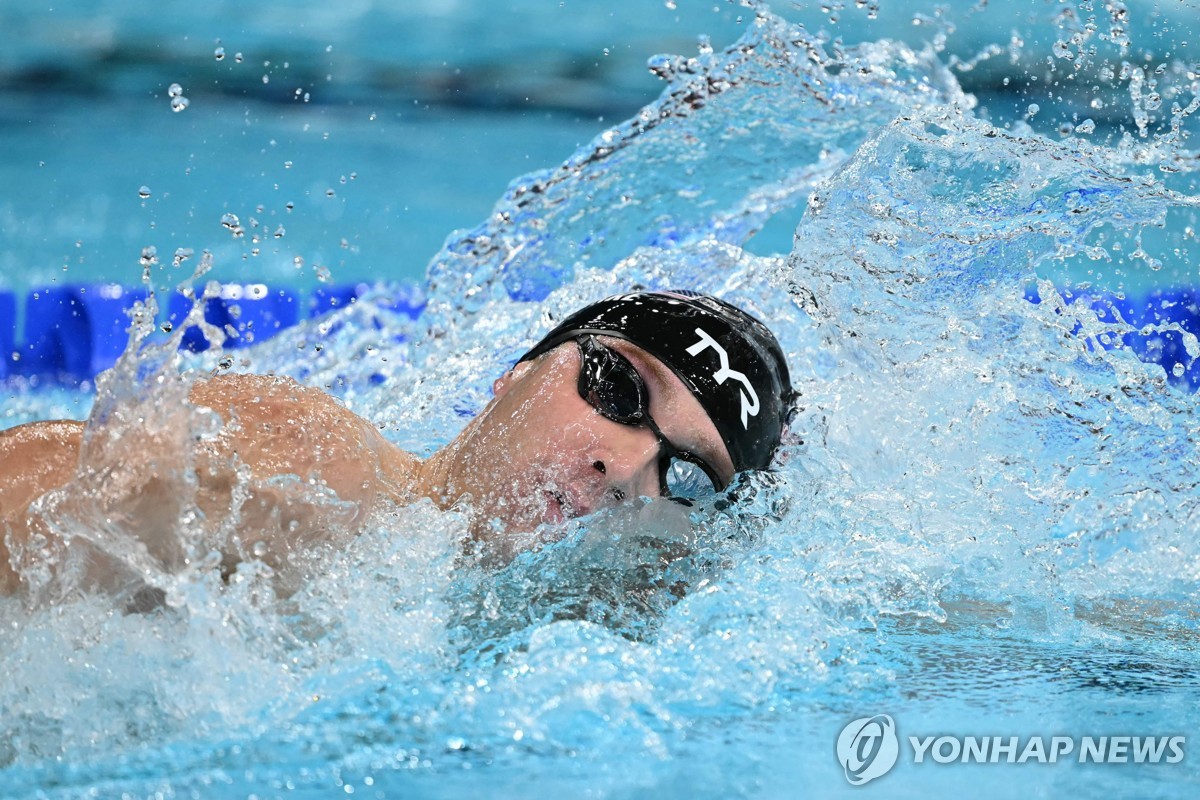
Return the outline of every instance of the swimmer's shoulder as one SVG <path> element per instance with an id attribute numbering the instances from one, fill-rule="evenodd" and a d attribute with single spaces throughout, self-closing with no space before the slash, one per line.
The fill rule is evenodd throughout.
<path id="1" fill-rule="evenodd" d="M 194 384 L 190 396 L 192 402 L 211 408 L 225 416 L 231 413 L 256 407 L 310 406 L 317 410 L 346 409 L 336 398 L 317 388 L 304 386 L 290 377 L 265 374 L 223 374 L 200 380 Z"/>
<path id="2" fill-rule="evenodd" d="M 317 473 L 343 496 L 358 494 L 368 485 L 382 482 L 388 495 L 403 496 L 421 461 L 387 440 L 373 424 L 353 412 L 335 397 L 318 388 L 305 386 L 288 377 L 256 374 L 224 374 L 195 383 L 191 393 L 192 402 L 215 410 L 227 424 L 226 435 L 238 441 L 237 450 L 270 470 L 303 475 Z"/>

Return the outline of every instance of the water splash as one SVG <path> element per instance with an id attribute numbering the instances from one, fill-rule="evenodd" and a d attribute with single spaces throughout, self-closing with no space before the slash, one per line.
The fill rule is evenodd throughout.
<path id="1" fill-rule="evenodd" d="M 775 472 L 743 476 L 726 496 L 689 508 L 642 502 L 477 552 L 464 546 L 465 520 L 424 507 L 388 510 L 352 543 L 315 548 L 298 589 L 287 594 L 253 552 L 224 586 L 196 528 L 181 524 L 168 548 L 135 547 L 92 516 L 49 515 L 68 533 L 114 553 L 168 599 L 158 614 L 122 615 L 111 599 L 44 576 L 62 604 L 33 611 L 0 601 L 5 780 L 17 793 L 111 783 L 142 788 L 169 770 L 173 790 L 274 780 L 300 788 L 371 776 L 375 787 L 410 788 L 430 774 L 452 792 L 471 768 L 612 794 L 685 776 L 738 792 L 785 768 L 757 756 L 777 731 L 829 749 L 828 731 L 804 727 L 851 704 L 893 702 L 952 690 L 987 711 L 1011 711 L 1011 692 L 1028 692 L 1024 708 L 1079 704 L 1081 696 L 1050 691 L 1064 681 L 1084 687 L 1097 673 L 1164 692 L 1193 683 L 1200 434 L 1194 400 L 1122 343 L 1142 329 L 1045 279 L 1071 260 L 1124 260 L 1128 269 L 1170 256 L 1172 218 L 1195 213 L 1194 165 L 1176 148 L 1177 173 L 1158 171 L 1159 153 L 1129 137 L 1111 147 L 981 120 L 932 47 L 920 52 L 888 41 L 850 48 L 825 43 L 758 10 L 752 26 L 734 48 L 652 62 L 670 83 L 658 103 L 584 147 L 559 169 L 517 179 L 484 225 L 450 241 L 431 267 L 431 310 L 415 323 L 383 311 L 371 297 L 249 351 L 244 369 L 271 369 L 332 390 L 404 446 L 423 453 L 448 440 L 486 401 L 491 380 L 547 327 L 581 302 L 641 285 L 714 291 L 745 305 L 778 331 L 803 396 Z M 186 465 L 191 438 L 212 422 L 181 407 L 187 383 L 173 349 L 133 348 L 99 388 L 84 463 L 118 465 L 135 453 L 131 429 L 172 438 Z M 797 217 L 796 246 L 788 257 L 754 257 L 742 246 L 779 213 Z M 46 652 L 64 655 L 52 676 L 37 673 Z M 186 506 L 187 469 L 171 473 Z M 1168 706 L 1155 712 L 1166 727 L 1179 721 Z M 1185 333 L 1160 319 L 1150 331 Z"/>

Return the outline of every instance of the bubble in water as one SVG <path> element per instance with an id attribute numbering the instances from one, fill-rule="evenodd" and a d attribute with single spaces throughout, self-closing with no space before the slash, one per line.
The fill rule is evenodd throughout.
<path id="1" fill-rule="evenodd" d="M 155 246 L 146 246 L 142 248 L 140 262 L 143 267 L 149 267 L 158 263 L 157 254 L 157 250 Z"/>
<path id="2" fill-rule="evenodd" d="M 225 55 L 225 51 L 223 47 L 218 46 L 214 52 L 214 56 L 215 60 L 220 61 L 224 59 Z"/>
<path id="3" fill-rule="evenodd" d="M 1035 103 L 1031 103 L 1027 108 L 1026 115 L 1026 120 L 1031 118 L 1040 112 L 1040 108 L 1039 104 Z"/>
<path id="4" fill-rule="evenodd" d="M 138 190 L 138 194 L 141 199 L 148 199 L 151 195 L 151 191 L 149 187 L 143 184 Z"/>
<path id="5" fill-rule="evenodd" d="M 234 58 L 237 63 L 242 63 L 244 59 L 244 55 L 240 52 L 236 52 Z"/>
<path id="6" fill-rule="evenodd" d="M 189 104 L 189 100 L 184 97 L 173 97 L 171 100 L 171 107 L 174 112 L 178 113 L 186 109 Z"/>
<path id="7" fill-rule="evenodd" d="M 1075 132 L 1082 134 L 1089 134 L 1095 131 L 1095 122 L 1090 118 L 1088 118 L 1075 127 Z"/>
<path id="8" fill-rule="evenodd" d="M 274 232 L 274 237 L 277 239 L 281 239 L 286 235 L 286 231 L 283 225 L 279 225 Z"/>
<path id="9" fill-rule="evenodd" d="M 179 247 L 174 253 L 172 262 L 174 267 L 178 267 L 182 265 L 182 263 L 190 258 L 194 255 L 194 251 L 190 248 Z"/>
<path id="10" fill-rule="evenodd" d="M 330 188 L 326 190 L 326 196 L 331 198 L 336 196 L 334 189 Z"/>
<path id="11" fill-rule="evenodd" d="M 294 202 L 289 201 L 285 204 L 285 208 L 288 213 L 292 212 L 295 206 Z"/>
<path id="12" fill-rule="evenodd" d="M 181 85 L 177 83 L 172 83 L 168 89 L 168 96 L 173 98 L 182 96 L 183 89 Z"/>
<path id="13" fill-rule="evenodd" d="M 314 264 L 314 269 L 316 277 L 320 282 L 327 283 L 331 281 L 332 277 L 332 273 L 328 267 L 321 265 Z"/>
<path id="14" fill-rule="evenodd" d="M 304 259 L 298 255 L 293 258 L 293 263 L 296 268 L 299 269 L 303 268 L 304 264 Z"/>

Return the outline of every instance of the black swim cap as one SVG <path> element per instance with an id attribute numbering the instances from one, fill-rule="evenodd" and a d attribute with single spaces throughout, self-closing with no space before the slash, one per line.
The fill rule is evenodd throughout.
<path id="1" fill-rule="evenodd" d="M 517 363 L 529 360 L 565 342 L 589 334 L 605 335 L 628 340 L 664 363 L 686 386 L 708 414 L 726 445 L 736 471 L 766 468 L 780 440 L 794 396 L 781 347 L 766 326 L 753 316 L 716 297 L 687 291 L 637 292 L 607 298 L 577 311 L 552 330 Z"/>

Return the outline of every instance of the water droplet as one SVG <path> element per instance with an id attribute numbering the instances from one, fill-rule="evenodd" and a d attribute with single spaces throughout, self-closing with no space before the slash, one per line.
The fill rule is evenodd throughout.
<path id="1" fill-rule="evenodd" d="M 1031 118 L 1040 112 L 1040 106 L 1036 103 L 1032 103 L 1027 107 L 1026 118 L 1027 119 Z"/>
<path id="2" fill-rule="evenodd" d="M 296 255 L 293 259 L 293 263 L 296 268 L 299 269 L 303 268 L 304 264 L 304 259 L 300 256 Z"/>
<path id="3" fill-rule="evenodd" d="M 1075 133 L 1086 134 L 1094 133 L 1095 128 L 1095 122 L 1090 118 L 1088 118 L 1075 127 Z"/>
<path id="4" fill-rule="evenodd" d="M 165 333 L 171 333 L 173 329 L 173 322 L 167 321 L 161 324 L 161 330 Z"/>
<path id="5" fill-rule="evenodd" d="M 357 177 L 357 172 L 351 172 L 348 178 L 352 181 L 356 180 L 358 176 Z"/>
<path id="6" fill-rule="evenodd" d="M 1185 373 L 1185 366 L 1181 363 L 1176 363 L 1172 369 L 1173 375 L 1176 377 L 1182 377 Z"/>
<path id="7" fill-rule="evenodd" d="M 369 121 L 374 121 L 378 118 L 375 112 L 372 112 L 369 116 Z"/>
<path id="8" fill-rule="evenodd" d="M 320 282 L 327 283 L 331 281 L 332 277 L 332 273 L 328 267 L 314 264 L 314 269 L 316 277 Z"/>
<path id="9" fill-rule="evenodd" d="M 326 196 L 331 198 L 336 196 L 334 189 L 330 188 L 326 190 Z"/>
<path id="10" fill-rule="evenodd" d="M 676 10 L 677 8 L 676 0 L 665 0 L 665 7 L 669 10 Z"/>
<path id="11" fill-rule="evenodd" d="M 281 225 L 277 227 L 274 233 L 274 237 L 277 239 L 282 239 L 286 234 L 286 229 Z"/>
<path id="12" fill-rule="evenodd" d="M 214 52 L 214 58 L 218 61 L 222 61 L 225 57 L 225 51 L 223 47 L 217 47 Z"/>
<path id="13" fill-rule="evenodd" d="M 149 267 L 158 263 L 156 246 L 146 246 L 142 248 L 140 262 L 143 267 Z"/>
<path id="14" fill-rule="evenodd" d="M 173 98 L 176 97 L 181 97 L 183 90 L 181 85 L 177 83 L 172 83 L 168 89 L 168 96 Z"/>
<path id="15" fill-rule="evenodd" d="M 291 169 L 293 165 L 293 162 L 289 160 L 284 162 L 284 168 L 287 169 Z"/>
<path id="16" fill-rule="evenodd" d="M 289 213 L 294 209 L 295 205 L 293 202 L 290 201 L 285 204 L 285 208 Z"/>
<path id="17" fill-rule="evenodd" d="M 194 255 L 194 251 L 190 248 L 181 247 L 176 249 L 173 256 L 173 266 L 178 267 L 182 265 L 182 263 L 190 258 Z"/>
<path id="18" fill-rule="evenodd" d="M 237 63 L 242 63 L 244 59 L 244 55 L 240 52 L 236 52 L 234 58 Z"/>
<path id="19" fill-rule="evenodd" d="M 149 187 L 143 184 L 138 191 L 139 198 L 146 199 L 151 196 L 151 191 Z"/>
<path id="20" fill-rule="evenodd" d="M 184 97 L 173 97 L 171 100 L 171 110 L 177 113 L 186 109 L 189 104 L 189 100 Z"/>
<path id="21" fill-rule="evenodd" d="M 231 232 L 235 238 L 240 237 L 244 235 L 244 230 L 237 215 L 230 213 L 226 213 L 221 218 L 221 224 Z"/>

